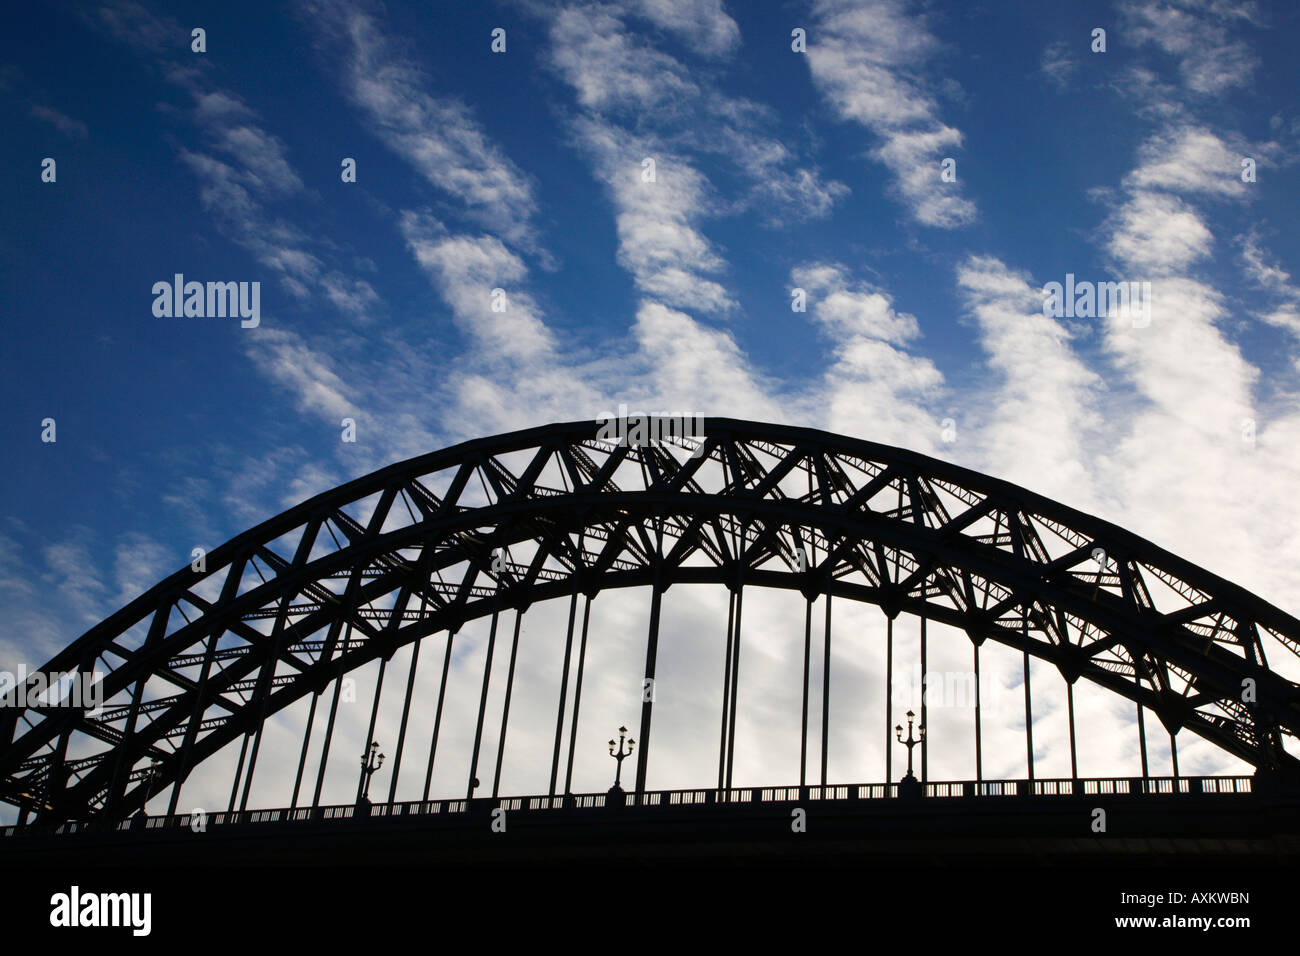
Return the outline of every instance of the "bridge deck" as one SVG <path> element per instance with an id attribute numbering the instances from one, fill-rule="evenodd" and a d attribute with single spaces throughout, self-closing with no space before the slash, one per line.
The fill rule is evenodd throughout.
<path id="1" fill-rule="evenodd" d="M 804 860 L 824 862 L 887 859 L 940 863 L 954 860 L 1009 861 L 1211 859 L 1300 860 L 1300 797 L 1263 791 L 1248 777 L 934 782 L 915 789 L 894 784 L 662 791 L 636 795 L 593 794 L 427 801 L 372 806 L 337 806 L 135 818 L 106 829 L 91 823 L 5 829 L 0 851 L 6 861 L 111 863 L 388 862 L 467 864 L 627 861 L 631 862 Z M 1104 811 L 1104 830 L 1097 830 L 1098 810 Z"/>

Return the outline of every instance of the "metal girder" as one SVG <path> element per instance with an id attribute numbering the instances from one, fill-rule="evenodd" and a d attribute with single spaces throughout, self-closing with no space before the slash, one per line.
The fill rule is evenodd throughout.
<path id="1" fill-rule="evenodd" d="M 32 706 L 17 713 L 13 738 L 0 740 L 0 798 L 14 803 L 46 781 L 58 781 L 57 814 L 70 818 L 124 815 L 262 721 L 342 675 L 411 642 L 503 609 L 610 588 L 697 582 L 735 587 L 740 566 L 745 583 L 876 603 L 891 617 L 905 611 L 965 629 L 978 644 L 989 638 L 1056 665 L 1069 682 L 1087 679 L 1152 709 L 1172 732 L 1189 729 L 1259 768 L 1297 767 L 1282 738 L 1300 735 L 1300 687 L 1269 668 L 1261 651 L 1265 633 L 1293 654 L 1300 652 L 1300 621 L 1248 592 L 1117 527 L 1011 484 L 911 452 L 814 430 L 707 418 L 702 453 L 655 441 L 640 447 L 598 441 L 596 423 L 561 424 L 482 439 L 394 465 L 313 498 L 230 541 L 207 556 L 207 571 L 180 570 L 56 654 L 43 671 L 89 671 L 112 655 L 116 662 L 101 681 L 106 708 L 97 715 L 64 706 Z M 821 559 L 801 569 L 797 555 L 808 547 Z M 1245 680 L 1255 683 L 1255 700 L 1241 701 Z M 140 760 L 157 760 L 156 773 L 141 775 Z M 528 457 L 518 474 L 505 460 Z M 738 556 L 728 538 L 746 542 Z"/>

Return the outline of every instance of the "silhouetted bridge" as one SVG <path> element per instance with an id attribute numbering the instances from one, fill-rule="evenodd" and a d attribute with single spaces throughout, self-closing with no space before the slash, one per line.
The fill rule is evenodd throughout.
<path id="1" fill-rule="evenodd" d="M 708 418 L 700 435 L 602 441 L 593 422 L 555 425 L 472 442 L 392 466 L 309 500 L 226 543 L 145 593 L 51 659 L 44 673 L 99 674 L 100 709 L 44 700 L 0 708 L 0 800 L 17 808 L 19 826 L 4 828 L 0 853 L 9 860 L 55 855 L 149 860 L 348 859 L 500 860 L 792 856 L 969 854 L 1032 858 L 1047 854 L 1294 856 L 1300 816 L 1299 686 L 1268 660 L 1299 670 L 1300 621 L 1248 592 L 1120 528 L 1018 487 L 923 455 L 806 429 Z M 726 624 L 716 644 L 722 663 L 716 778 L 706 789 L 656 790 L 647 786 L 656 694 L 640 692 L 635 775 L 627 793 L 573 793 L 581 711 L 594 599 L 613 588 L 650 590 L 643 680 L 655 683 L 663 599 L 674 585 L 709 585 L 726 594 Z M 805 598 L 798 787 L 738 787 L 734 773 L 746 589 L 794 590 Z M 920 674 L 929 674 L 927 624 L 933 621 L 969 636 L 974 692 L 971 781 L 935 782 L 929 772 L 927 697 L 921 701 L 917 736 L 903 740 L 895 694 L 895 619 L 915 620 Z M 568 602 L 547 793 L 517 797 L 500 792 L 524 613 L 553 597 Z M 836 601 L 876 605 L 885 616 L 878 654 L 886 675 L 879 699 L 854 700 L 854 728 L 883 731 L 884 784 L 836 784 L 830 778 L 832 640 Z M 364 741 L 374 740 L 389 661 L 410 646 L 387 798 L 368 796 L 378 747 L 367 747 L 354 801 L 330 803 L 326 783 L 344 679 L 367 665 L 378 665 Z M 1023 664 L 1024 780 L 988 780 L 981 703 L 981 648 L 989 641 L 1017 653 Z M 1078 775 L 1074 687 L 1081 679 L 1129 700 L 1135 711 L 1140 774 L 1092 779 Z M 1058 780 L 1036 774 L 1030 658 L 1052 665 L 1063 679 L 1071 774 Z M 461 799 L 431 799 L 450 677 L 469 680 L 478 704 Z M 268 719 L 302 700 L 307 710 L 295 772 L 285 775 L 279 809 L 249 807 Z M 227 809 L 197 816 L 178 811 L 183 788 L 220 753 L 235 767 Z M 1189 731 L 1254 771 L 1252 776 L 1180 775 L 1177 736 Z M 420 799 L 398 799 L 412 718 L 429 702 L 434 712 L 423 773 L 404 785 Z M 1167 735 L 1170 776 L 1151 772 L 1147 726 L 1152 717 Z M 443 636 L 436 692 L 421 692 L 420 648 Z M 457 638 L 483 653 L 481 678 L 452 665 Z M 515 612 L 506 674 L 497 626 Z M 893 772 L 893 749 L 907 745 L 908 774 Z M 461 633 L 475 619 L 489 619 L 486 636 Z M 616 725 L 618 709 L 596 715 L 600 727 Z M 814 603 L 825 617 L 814 642 Z M 491 687 L 501 712 L 488 720 Z"/>

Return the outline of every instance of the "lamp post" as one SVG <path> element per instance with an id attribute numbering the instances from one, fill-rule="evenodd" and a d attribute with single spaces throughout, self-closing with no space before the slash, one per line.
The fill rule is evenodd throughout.
<path id="1" fill-rule="evenodd" d="M 369 807 L 368 790 L 372 776 L 382 765 L 386 755 L 379 751 L 379 743 L 372 741 L 368 749 L 361 755 L 361 779 L 359 785 L 358 804 Z"/>
<path id="2" fill-rule="evenodd" d="M 915 777 L 913 771 L 913 747 L 924 742 L 926 731 L 924 724 L 918 725 L 916 729 L 917 735 L 913 735 L 914 712 L 909 710 L 906 715 L 908 724 L 907 731 L 907 738 L 904 740 L 902 724 L 896 726 L 896 737 L 898 741 L 907 747 L 908 761 L 907 773 L 899 783 L 899 796 L 904 797 L 918 797 L 922 794 L 920 784 Z"/>
<path id="3" fill-rule="evenodd" d="M 624 794 L 621 785 L 621 766 L 624 759 L 631 754 L 636 742 L 630 738 L 626 740 L 626 750 L 624 750 L 624 742 L 627 732 L 626 726 L 620 726 L 618 743 L 611 739 L 609 743 L 609 752 L 617 761 L 615 781 L 609 792 L 612 796 Z"/>

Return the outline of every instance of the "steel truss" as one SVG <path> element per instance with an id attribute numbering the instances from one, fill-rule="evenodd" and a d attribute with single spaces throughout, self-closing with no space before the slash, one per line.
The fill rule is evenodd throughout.
<path id="1" fill-rule="evenodd" d="M 241 736 L 242 809 L 247 803 L 265 720 L 311 693 L 313 714 L 333 684 L 327 745 L 341 676 L 436 633 L 451 639 L 469 620 L 491 618 L 515 611 L 511 678 L 521 615 L 538 600 L 570 599 L 565 687 L 572 656 L 578 596 L 585 596 L 576 694 L 580 694 L 590 600 L 606 588 L 652 587 L 646 675 L 654 677 L 660 601 L 674 583 L 719 583 L 730 590 L 719 787 L 730 787 L 744 585 L 796 589 L 810 601 L 821 595 L 879 605 L 891 623 L 902 612 L 964 629 L 976 648 L 993 639 L 1030 657 L 1052 663 L 1071 685 L 1084 677 L 1154 712 L 1172 735 L 1187 729 L 1262 770 L 1296 771 L 1286 740 L 1300 734 L 1300 686 L 1269 668 L 1264 643 L 1300 655 L 1300 621 L 1242 589 L 1122 529 L 1000 480 L 904 450 L 808 429 L 707 418 L 701 454 L 671 439 L 638 447 L 599 441 L 595 423 L 558 424 L 470 442 L 388 467 L 304 502 L 207 554 L 205 570 L 176 572 L 55 655 L 43 672 L 102 672 L 103 710 L 38 705 L 0 708 L 0 799 L 53 820 L 123 819 Z M 644 792 L 653 704 L 644 703 L 635 789 Z M 572 731 L 564 790 L 558 789 L 564 704 L 560 704 L 551 792 L 567 792 L 572 778 Z M 810 616 L 805 631 L 803 755 L 807 763 Z M 823 693 L 821 783 L 826 784 L 826 697 Z M 293 797 L 296 806 L 307 752 L 305 739 Z M 471 778 L 480 765 L 481 705 Z M 409 714 L 414 662 L 401 723 Z"/>

